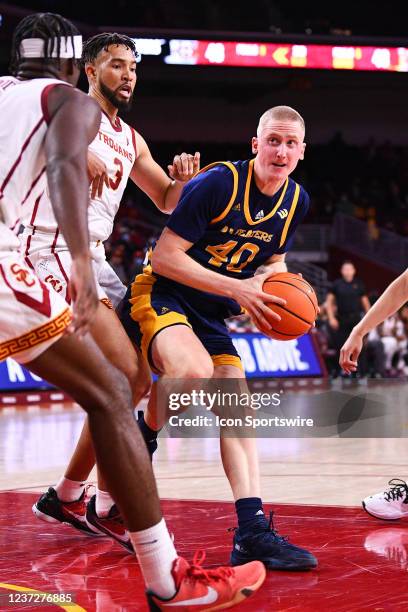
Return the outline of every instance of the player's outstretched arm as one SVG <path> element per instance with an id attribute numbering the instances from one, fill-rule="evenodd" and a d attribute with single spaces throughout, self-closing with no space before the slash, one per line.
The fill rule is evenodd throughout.
<path id="1" fill-rule="evenodd" d="M 169 215 L 176 207 L 180 197 L 181 192 L 184 186 L 198 171 L 200 167 L 200 155 L 197 151 L 194 156 L 190 154 L 183 153 L 174 157 L 173 164 L 168 166 L 170 178 L 166 174 L 162 168 L 156 163 L 151 154 L 147 144 L 140 134 L 137 134 L 137 140 L 138 156 L 134 163 L 130 177 L 137 186 L 145 192 L 154 203 L 158 209 Z"/>
<path id="2" fill-rule="evenodd" d="M 87 210 L 89 202 L 89 185 L 87 173 L 87 147 L 96 135 L 100 124 L 100 110 L 96 102 L 78 90 L 65 86 L 56 86 L 49 94 L 47 102 L 50 121 L 45 140 L 45 149 L 47 165 L 47 177 L 50 197 L 55 215 L 72 256 L 73 262 L 71 277 L 71 289 L 75 303 L 73 323 L 69 331 L 86 332 L 96 309 L 98 302 L 89 251 L 89 239 L 87 221 Z"/>
<path id="3" fill-rule="evenodd" d="M 235 299 L 241 306 L 247 310 L 257 326 L 266 329 L 270 329 L 271 325 L 265 317 L 265 314 L 279 321 L 280 317 L 269 309 L 265 302 L 273 302 L 284 305 L 285 300 L 263 292 L 262 287 L 264 282 L 271 273 L 261 274 L 252 278 L 241 280 L 229 277 L 207 269 L 192 259 L 186 252 L 193 244 L 182 238 L 168 228 L 165 228 L 152 254 L 152 267 L 154 272 L 196 289 Z"/>
<path id="4" fill-rule="evenodd" d="M 341 349 L 339 362 L 341 366 L 346 373 L 350 373 L 357 370 L 358 358 L 362 348 L 364 336 L 390 316 L 396 312 L 408 299 L 408 270 L 406 270 L 388 287 L 382 295 L 366 314 L 353 330 Z"/>

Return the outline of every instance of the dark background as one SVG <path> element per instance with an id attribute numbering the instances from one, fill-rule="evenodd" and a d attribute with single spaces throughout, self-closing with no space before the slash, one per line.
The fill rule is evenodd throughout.
<path id="1" fill-rule="evenodd" d="M 408 144 L 407 74 L 340 71 L 327 71 L 245 68 L 168 66 L 157 58 L 144 57 L 138 68 L 138 82 L 134 108 L 127 121 L 135 124 L 150 142 L 246 143 L 253 134 L 259 114 L 273 104 L 290 104 L 304 115 L 308 126 L 307 139 L 308 143 L 325 143 L 337 132 L 341 132 L 348 143 L 364 144 L 369 137 L 401 144 Z M 109 5 L 93 2 L 44 1 L 24 0 L 8 5 L 0 3 L 0 13 L 3 17 L 0 32 L 0 61 L 2 72 L 7 72 L 10 35 L 18 19 L 29 10 L 49 10 L 74 19 L 86 37 L 99 31 L 116 29 L 133 36 L 170 34 L 174 37 L 192 36 L 194 29 L 205 30 L 211 38 L 318 42 L 329 41 L 344 44 L 356 40 L 368 44 L 367 35 L 374 42 L 393 36 L 401 45 L 408 46 L 403 2 L 393 2 L 384 8 L 376 8 L 377 3 L 365 2 L 322 3 L 272 2 L 265 0 L 254 0 L 250 2 L 209 0 L 199 3 L 157 0 L 117 0 Z"/>
<path id="2" fill-rule="evenodd" d="M 295 175 L 311 193 L 313 206 L 308 221 L 330 221 L 344 193 L 353 205 L 365 209 L 371 203 L 378 208 L 378 222 L 404 233 L 408 191 L 408 74 L 362 71 L 179 66 L 165 64 L 161 58 L 144 56 L 138 67 L 138 77 L 133 108 L 124 119 L 142 133 L 159 163 L 165 168 L 177 152 L 201 150 L 203 165 L 218 159 L 245 158 L 251 156 L 250 139 L 255 133 L 259 115 L 272 105 L 285 104 L 295 107 L 306 119 L 306 156 Z M 117 30 L 135 37 L 211 38 L 225 40 L 251 40 L 346 44 L 379 44 L 408 46 L 404 1 L 381 6 L 372 2 L 313 3 L 225 0 L 209 0 L 193 3 L 159 0 L 117 0 L 111 3 L 42 0 L 23 0 L 12 4 L 0 3 L 0 73 L 7 74 L 11 33 L 23 15 L 39 10 L 58 12 L 75 20 L 84 37 L 103 31 Z M 156 225 L 164 221 L 144 195 L 130 185 L 128 192 Z M 388 220 L 389 195 L 395 187 L 389 183 L 391 178 L 398 181 L 397 205 L 399 214 Z M 79 85 L 86 90 L 86 80 L 82 78 Z M 359 183 L 356 197 L 355 180 Z"/>

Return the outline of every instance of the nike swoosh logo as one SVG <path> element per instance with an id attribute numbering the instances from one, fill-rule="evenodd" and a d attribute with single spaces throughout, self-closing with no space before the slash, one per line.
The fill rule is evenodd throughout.
<path id="1" fill-rule="evenodd" d="M 103 523 L 99 523 L 98 520 L 94 520 L 96 524 L 93 524 L 90 520 L 89 523 L 90 528 L 94 528 L 99 529 L 104 533 L 105 533 L 119 540 L 124 543 L 126 543 L 130 540 L 127 530 L 124 530 L 123 534 L 114 531 L 114 530 L 104 526 Z M 88 525 L 88 520 L 87 523 Z"/>
<path id="2" fill-rule="evenodd" d="M 65 508 L 63 512 L 65 512 L 67 516 L 67 518 L 71 517 L 76 519 L 82 523 L 85 523 L 85 515 L 83 514 L 80 515 L 70 510 Z"/>
<path id="3" fill-rule="evenodd" d="M 106 532 L 113 537 L 119 539 L 121 542 L 126 543 L 129 541 L 129 536 L 127 531 L 125 531 L 123 535 L 112 530 L 108 528 L 106 528 Z"/>
<path id="4" fill-rule="evenodd" d="M 206 604 L 210 604 L 216 602 L 218 598 L 218 594 L 216 590 L 211 587 L 207 587 L 207 595 L 197 598 L 174 602 L 176 603 L 170 603 L 160 602 L 161 605 L 166 608 L 169 607 L 195 605 Z"/>
<path id="5" fill-rule="evenodd" d="M 158 541 L 157 539 L 152 541 L 140 543 L 140 545 L 147 545 L 156 543 Z"/>

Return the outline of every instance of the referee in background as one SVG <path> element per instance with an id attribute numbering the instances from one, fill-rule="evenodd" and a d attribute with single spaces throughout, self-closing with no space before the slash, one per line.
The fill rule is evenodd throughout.
<path id="1" fill-rule="evenodd" d="M 338 353 L 354 327 L 361 319 L 364 314 L 369 310 L 370 304 L 364 284 L 360 279 L 356 277 L 356 269 L 353 263 L 347 260 L 343 262 L 340 270 L 341 276 L 334 281 L 326 299 L 326 310 L 328 318 L 328 322 L 332 333 L 332 344 Z M 339 370 L 335 373 L 338 374 Z"/>

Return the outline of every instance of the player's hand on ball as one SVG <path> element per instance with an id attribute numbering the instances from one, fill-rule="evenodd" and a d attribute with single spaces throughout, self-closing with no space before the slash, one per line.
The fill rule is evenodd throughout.
<path id="1" fill-rule="evenodd" d="M 97 294 L 94 276 L 90 256 L 86 255 L 87 256 L 74 258 L 72 262 L 70 282 L 70 286 L 73 302 L 73 320 L 67 330 L 68 333 L 76 333 L 80 336 L 85 335 L 88 331 L 93 322 L 99 302 Z"/>
<path id="2" fill-rule="evenodd" d="M 264 282 L 270 275 L 269 271 L 266 273 L 257 275 L 251 278 L 240 281 L 240 285 L 238 290 L 234 297 L 239 304 L 246 310 L 257 327 L 262 331 L 271 329 L 272 326 L 269 320 L 273 319 L 278 321 L 282 318 L 270 309 L 266 304 L 272 302 L 284 306 L 287 302 L 283 299 L 278 297 L 264 292 L 262 288 Z"/>
<path id="3" fill-rule="evenodd" d="M 91 187 L 91 198 L 93 199 L 96 197 L 102 198 L 103 186 L 109 187 L 109 181 L 107 168 L 105 163 L 96 155 L 92 151 L 88 150 L 87 161 L 87 169 Z"/>
<path id="4" fill-rule="evenodd" d="M 352 332 L 340 351 L 340 357 L 339 362 L 341 366 L 345 373 L 349 374 L 356 371 L 358 366 L 358 357 L 361 352 L 363 344 L 363 340 L 362 336 L 356 333 Z"/>
<path id="5" fill-rule="evenodd" d="M 168 166 L 169 175 L 173 180 L 181 182 L 187 182 L 200 170 L 200 153 L 196 151 L 194 155 L 183 152 L 181 155 L 177 155 L 174 157 L 173 164 Z"/>

